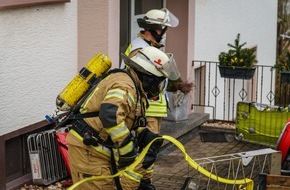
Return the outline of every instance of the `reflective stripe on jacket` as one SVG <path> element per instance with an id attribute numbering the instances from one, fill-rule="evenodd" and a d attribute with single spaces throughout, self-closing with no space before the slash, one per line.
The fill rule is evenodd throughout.
<path id="1" fill-rule="evenodd" d="M 149 100 L 149 107 L 146 111 L 146 116 L 157 117 L 167 117 L 167 103 L 166 98 L 164 94 L 159 94 L 159 100 L 153 101 Z"/>

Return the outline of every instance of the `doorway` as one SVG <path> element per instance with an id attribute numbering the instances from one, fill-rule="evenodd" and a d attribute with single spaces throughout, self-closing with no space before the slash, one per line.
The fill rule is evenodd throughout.
<path id="1" fill-rule="evenodd" d="M 165 1 L 167 0 L 121 0 L 120 7 L 120 53 L 124 53 L 132 40 L 136 38 L 140 30 L 137 21 L 138 18 L 143 18 L 147 11 L 148 11 L 152 9 L 160 9 L 164 7 L 165 7 Z M 120 64 L 121 62 L 121 57 L 120 59 Z"/>

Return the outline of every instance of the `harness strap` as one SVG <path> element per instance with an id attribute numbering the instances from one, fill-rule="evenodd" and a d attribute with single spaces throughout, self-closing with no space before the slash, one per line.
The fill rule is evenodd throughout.
<path id="1" fill-rule="evenodd" d="M 118 173 L 118 169 L 117 167 L 115 158 L 112 148 L 110 148 L 111 154 L 111 158 L 109 159 L 111 159 L 112 175 L 114 175 Z M 117 189 L 118 190 L 122 190 L 122 186 L 121 185 L 119 176 L 115 176 L 114 179 Z M 112 143 L 113 143 L 110 137 L 109 136 L 109 140 L 108 141 Z"/>
<path id="2" fill-rule="evenodd" d="M 116 146 L 113 144 L 114 143 L 107 140 L 102 139 L 99 135 L 97 131 L 86 123 L 85 121 L 81 119 L 78 119 L 73 123 L 72 128 L 73 130 L 80 135 L 83 139 L 83 143 L 86 145 L 98 146 L 99 144 L 104 146 L 108 148 L 113 148 Z"/>
<path id="3" fill-rule="evenodd" d="M 96 112 L 81 113 L 79 113 L 72 115 L 70 119 L 76 120 L 85 118 L 98 117 L 99 115 L 99 111 L 94 111 Z"/>
<path id="4" fill-rule="evenodd" d="M 73 121 L 72 129 L 76 131 L 81 137 L 85 137 L 83 136 L 88 133 L 95 137 L 98 137 L 99 135 L 96 131 L 95 129 L 94 129 L 90 126 L 83 120 L 81 119 L 77 119 L 74 123 Z"/>

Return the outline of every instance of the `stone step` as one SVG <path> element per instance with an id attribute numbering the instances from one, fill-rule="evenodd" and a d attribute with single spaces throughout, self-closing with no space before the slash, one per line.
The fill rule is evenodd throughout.
<path id="1" fill-rule="evenodd" d="M 209 119 L 209 114 L 205 113 L 193 113 L 189 114 L 187 119 L 178 121 L 172 121 L 165 119 L 164 118 L 161 124 L 161 135 L 167 135 L 175 138 L 178 139 L 184 135 L 188 132 L 194 130 L 198 130 L 200 125 L 201 125 Z M 169 142 L 164 140 L 163 147 L 168 145 Z"/>

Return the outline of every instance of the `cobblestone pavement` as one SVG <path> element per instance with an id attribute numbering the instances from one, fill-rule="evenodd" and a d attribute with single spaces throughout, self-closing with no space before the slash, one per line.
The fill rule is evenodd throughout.
<path id="1" fill-rule="evenodd" d="M 179 190 L 182 186 L 185 180 L 189 175 L 191 168 L 184 159 L 182 154 L 180 150 L 174 147 L 170 147 L 160 152 L 159 156 L 155 164 L 153 183 L 158 190 Z M 268 148 L 263 146 L 239 141 L 234 138 L 234 134 L 227 136 L 229 137 L 228 142 L 202 142 L 198 131 L 196 132 L 189 132 L 186 137 L 180 140 L 185 147 L 188 155 L 193 159 L 208 157 L 223 155 L 242 152 L 266 148 Z"/>

